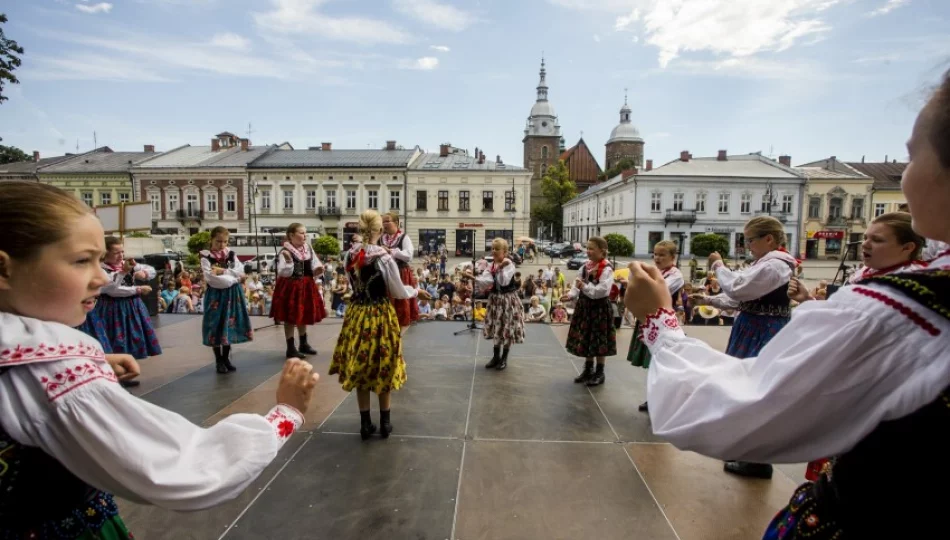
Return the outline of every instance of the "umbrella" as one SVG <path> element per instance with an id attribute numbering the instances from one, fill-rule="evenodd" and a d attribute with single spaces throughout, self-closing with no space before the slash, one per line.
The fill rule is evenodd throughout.
<path id="1" fill-rule="evenodd" d="M 525 236 L 519 236 L 516 241 L 520 243 L 527 243 L 534 244 L 535 242 L 532 238 Z"/>

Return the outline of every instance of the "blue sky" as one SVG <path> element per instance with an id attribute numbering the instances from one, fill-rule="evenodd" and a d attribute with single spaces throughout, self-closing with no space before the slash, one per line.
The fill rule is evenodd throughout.
<path id="1" fill-rule="evenodd" d="M 330 140 L 336 148 L 381 148 L 387 139 L 436 152 L 440 142 L 501 155 L 506 163 L 521 164 L 524 121 L 535 99 L 542 50 L 547 62 L 551 98 L 569 147 L 582 135 L 603 165 L 604 143 L 616 124 L 627 87 L 633 120 L 646 142 L 645 155 L 660 165 L 687 149 L 698 157 L 726 149 L 733 153 L 791 154 L 796 164 L 833 155 L 847 159 L 905 158 L 904 142 L 929 88 L 950 65 L 950 3 L 945 0 L 334 0 L 19 0 L 3 6 L 10 20 L 4 31 L 26 48 L 19 85 L 6 87 L 9 100 L 0 106 L 0 133 L 4 143 L 50 155 L 92 149 L 93 137 L 116 150 L 134 150 L 151 143 L 164 151 L 183 144 L 206 144 L 223 129 L 245 135 L 250 122 L 254 144 L 290 142 L 298 149 Z"/>

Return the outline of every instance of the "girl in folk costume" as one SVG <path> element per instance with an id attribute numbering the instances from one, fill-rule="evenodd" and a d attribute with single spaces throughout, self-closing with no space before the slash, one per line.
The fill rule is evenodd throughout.
<path id="1" fill-rule="evenodd" d="M 105 238 L 105 255 L 101 266 L 108 278 L 108 282 L 103 286 L 95 306 L 98 316 L 103 322 L 113 353 L 127 353 L 138 359 L 160 355 L 162 351 L 141 295 L 150 293 L 152 288 L 146 285 L 139 286 L 135 285 L 135 280 L 146 281 L 153 279 L 156 273 L 153 267 L 125 259 L 124 247 L 120 239 L 111 236 Z"/>
<path id="2" fill-rule="evenodd" d="M 72 328 L 82 323 L 102 288 L 112 280 L 98 264 L 105 250 L 101 225 L 90 209 L 67 192 L 39 183 L 3 182 L 0 186 L 0 198 L 5 204 L 0 219 L 0 325 L 0 446 L 3 450 L 0 498 L 0 538 L 132 539 L 118 512 L 112 493 L 129 500 L 179 511 L 206 509 L 236 497 L 260 475 L 292 433 L 304 422 L 300 412 L 308 407 L 316 377 L 309 365 L 294 358 L 285 367 L 277 393 L 277 404 L 267 415 L 235 414 L 208 428 L 197 426 L 177 414 L 130 395 L 116 384 L 116 379 L 139 373 L 138 363 L 126 354 L 107 358 L 95 340 Z"/>
<path id="3" fill-rule="evenodd" d="M 732 328 L 726 351 L 727 355 L 743 358 L 756 357 L 762 349 L 788 322 L 791 314 L 790 300 L 787 293 L 791 277 L 797 265 L 796 259 L 780 247 L 785 241 L 785 232 L 781 222 L 770 216 L 760 216 L 750 220 L 745 224 L 744 235 L 747 247 L 754 259 L 750 267 L 741 271 L 733 271 L 726 267 L 718 253 L 711 254 L 708 259 L 722 289 L 722 293 L 714 296 L 696 295 L 691 299 L 697 305 L 712 305 L 720 309 L 737 309 L 739 313 Z M 727 461 L 724 466 L 725 471 L 735 474 L 760 478 L 771 478 L 773 468 L 770 464 Z"/>
<path id="4" fill-rule="evenodd" d="M 403 284 L 409 287 L 416 288 L 416 283 L 411 266 L 414 249 L 413 245 L 408 235 L 399 229 L 399 216 L 398 212 L 393 211 L 382 215 L 383 234 L 380 239 L 380 244 L 389 255 L 395 260 L 400 272 L 400 278 Z M 419 319 L 418 303 L 415 299 L 393 298 L 393 303 L 401 326 L 406 327 Z"/>
<path id="5" fill-rule="evenodd" d="M 569 292 L 560 298 L 562 302 L 577 300 L 568 335 L 566 347 L 571 354 L 585 358 L 584 371 L 575 379 L 575 383 L 585 383 L 589 386 L 596 386 L 605 383 L 605 357 L 616 355 L 616 329 L 613 323 L 613 314 L 609 298 L 609 294 L 613 285 L 614 271 L 606 259 L 607 253 L 607 241 L 600 237 L 590 237 L 587 246 L 588 262 L 582 267 Z M 595 357 L 597 362 L 596 371 L 593 370 Z"/>
<path id="6" fill-rule="evenodd" d="M 203 322 L 202 326 L 203 344 L 213 348 L 216 362 L 216 371 L 220 374 L 237 371 L 230 360 L 231 345 L 247 342 L 253 340 L 253 329 L 250 321 L 246 297 L 241 282 L 244 277 L 244 265 L 238 259 L 235 252 L 228 249 L 229 233 L 225 227 L 218 226 L 211 230 L 211 249 L 200 252 L 201 267 L 207 286 L 204 301 Z"/>
<path id="7" fill-rule="evenodd" d="M 661 274 L 675 303 L 685 282 L 682 274 L 676 266 L 676 260 L 678 253 L 677 245 L 673 241 L 666 240 L 657 243 L 654 248 L 653 257 L 654 263 Z M 649 350 L 643 342 L 642 328 L 638 320 L 635 325 L 630 347 L 627 358 L 633 366 L 649 369 L 651 358 Z M 647 400 L 639 406 L 638 410 L 645 413 L 649 408 Z"/>
<path id="8" fill-rule="evenodd" d="M 401 344 L 401 330 L 395 309 L 388 298 L 411 299 L 418 293 L 415 288 L 403 285 L 398 267 L 393 257 L 382 247 L 377 244 L 382 233 L 382 220 L 377 212 L 368 209 L 360 217 L 360 232 L 367 243 L 354 243 L 345 255 L 344 263 L 353 291 L 343 322 L 328 373 L 337 374 L 344 391 L 357 390 L 357 398 L 361 419 L 360 435 L 365 441 L 377 430 L 370 417 L 371 393 L 377 394 L 380 408 L 380 433 L 385 439 L 392 432 L 391 415 L 391 392 L 400 389 L 407 379 Z"/>
<path id="9" fill-rule="evenodd" d="M 324 300 L 315 279 L 323 273 L 323 265 L 309 244 L 304 226 L 299 223 L 293 223 L 287 228 L 286 239 L 278 257 L 277 272 L 278 277 L 273 299 L 270 315 L 277 323 L 283 323 L 285 338 L 287 343 L 286 356 L 302 358 L 318 353 L 307 341 L 307 326 L 320 322 L 326 315 Z M 296 347 L 294 341 L 294 327 L 296 327 L 299 338 L 300 346 Z"/>
<path id="10" fill-rule="evenodd" d="M 486 292 L 488 296 L 488 304 L 483 331 L 483 336 L 494 341 L 492 359 L 485 365 L 486 369 L 496 369 L 500 371 L 506 369 L 509 352 L 512 344 L 524 342 L 525 312 L 517 293 L 519 285 L 515 279 L 515 264 L 507 258 L 509 247 L 507 241 L 502 238 L 495 238 L 492 242 L 492 262 L 477 277 L 466 271 L 466 277 L 475 280 L 475 292 L 477 297 Z"/>
<path id="11" fill-rule="evenodd" d="M 648 379 L 651 422 L 655 434 L 681 448 L 710 456 L 762 462 L 797 463 L 836 455 L 828 473 L 801 485 L 765 530 L 764 540 L 814 540 L 882 538 L 941 538 L 946 536 L 946 496 L 941 495 L 950 481 L 946 434 L 950 421 L 950 253 L 943 254 L 925 267 L 872 276 L 840 289 L 825 302 L 807 302 L 796 308 L 789 324 L 754 357 L 743 360 L 717 352 L 702 341 L 686 337 L 674 319 L 667 290 L 655 271 L 633 262 L 631 287 L 626 298 L 629 309 L 648 326 L 647 343 L 653 356 Z M 917 118 L 908 145 L 910 159 L 900 184 L 909 204 L 914 229 L 920 236 L 950 243 L 950 78 L 950 72 Z M 889 469 L 882 474 L 881 465 L 898 461 L 914 465 Z"/>

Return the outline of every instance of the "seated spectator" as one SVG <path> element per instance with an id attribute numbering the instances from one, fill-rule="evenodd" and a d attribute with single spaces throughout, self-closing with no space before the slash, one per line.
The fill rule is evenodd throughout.
<path id="1" fill-rule="evenodd" d="M 568 323 L 568 313 L 565 307 L 564 303 L 559 301 L 555 306 L 551 313 L 551 322 L 553 323 L 564 324 Z"/>
<path id="2" fill-rule="evenodd" d="M 525 321 L 528 322 L 543 322 L 547 314 L 543 306 L 540 305 L 540 300 L 538 296 L 532 296 L 530 300 L 530 306 L 529 306 Z"/>

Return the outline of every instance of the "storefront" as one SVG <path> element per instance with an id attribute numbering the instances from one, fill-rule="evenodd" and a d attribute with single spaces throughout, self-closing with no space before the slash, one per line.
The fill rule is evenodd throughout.
<path id="1" fill-rule="evenodd" d="M 416 247 L 417 250 L 425 254 L 436 254 L 440 247 L 446 245 L 446 229 L 419 229 L 419 243 Z"/>
<path id="2" fill-rule="evenodd" d="M 819 230 L 821 231 L 808 232 L 806 240 L 806 258 L 839 257 L 842 251 L 843 240 L 845 235 L 844 231 L 826 230 Z"/>

